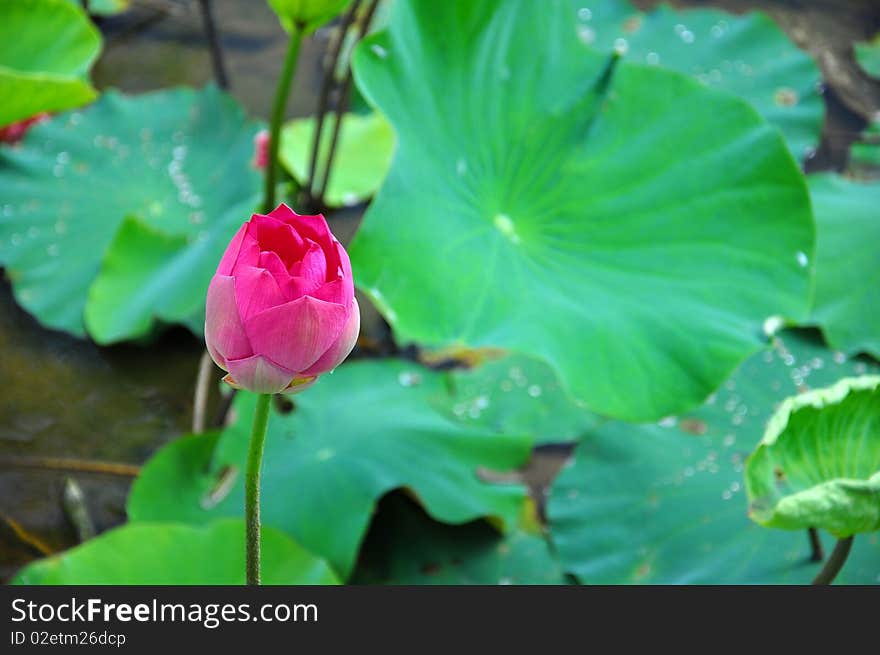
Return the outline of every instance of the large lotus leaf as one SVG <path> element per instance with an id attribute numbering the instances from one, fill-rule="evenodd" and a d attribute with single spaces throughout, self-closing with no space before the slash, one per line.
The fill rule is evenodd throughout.
<path id="1" fill-rule="evenodd" d="M 347 114 L 343 117 L 325 196 L 326 203 L 335 206 L 356 204 L 372 196 L 382 183 L 390 165 L 394 143 L 394 133 L 389 123 L 381 114 L 373 113 L 367 115 Z M 300 184 L 305 184 L 308 180 L 316 118 L 293 120 L 285 125 L 282 132 L 279 155 L 280 160 Z M 336 120 L 332 114 L 325 119 L 322 131 L 319 162 L 326 162 Z M 323 176 L 323 170 L 318 169 L 319 176 Z"/>
<path id="2" fill-rule="evenodd" d="M 167 321 L 200 322 L 191 317 L 203 314 L 204 297 L 210 277 L 229 239 L 258 203 L 261 175 L 250 167 L 256 124 L 246 121 L 243 112 L 231 97 L 211 86 L 202 91 L 179 89 L 129 97 L 110 91 L 85 111 L 66 114 L 32 127 L 22 147 L 0 151 L 0 190 L 3 205 L 0 214 L 0 263 L 6 267 L 18 301 L 44 324 L 82 336 L 85 310 L 90 333 L 100 343 L 142 335 L 155 315 Z M 162 256 L 139 253 L 140 248 L 154 251 L 157 240 L 163 242 Z M 96 277 L 100 279 L 86 309 L 87 294 Z M 118 232 L 126 217 L 131 217 L 124 231 Z"/>
<path id="3" fill-rule="evenodd" d="M 848 180 L 835 174 L 828 173 L 808 176 L 808 181 L 814 208 L 817 230 L 817 242 L 815 272 L 816 282 L 812 322 L 820 326 L 833 346 L 851 353 L 868 352 L 880 359 L 880 216 L 877 211 L 880 204 L 880 183 L 864 183 Z"/>
<path id="4" fill-rule="evenodd" d="M 360 88 L 395 126 L 399 145 L 389 176 L 368 210 L 351 250 L 359 282 L 392 324 L 399 339 L 442 345 L 496 346 L 545 359 L 557 372 L 565 388 L 596 412 L 628 419 L 650 419 L 697 405 L 760 343 L 762 321 L 771 314 L 803 317 L 809 288 L 808 257 L 813 248 L 813 223 L 802 177 L 779 135 L 742 101 L 671 71 L 623 63 L 615 68 L 577 39 L 575 3 L 516 1 L 459 2 L 394 2 L 389 30 L 368 38 L 355 52 L 355 70 Z"/>
<path id="5" fill-rule="evenodd" d="M 880 78 L 880 32 L 871 41 L 854 44 L 854 51 L 856 59 L 860 67 L 869 75 L 875 78 Z"/>
<path id="6" fill-rule="evenodd" d="M 98 95 L 88 81 L 89 68 L 99 53 L 101 45 L 100 35 L 80 7 L 65 0 L 4 0 L 0 25 L 0 127 L 31 117 L 42 112 L 54 112 L 86 104 Z"/>
<path id="7" fill-rule="evenodd" d="M 551 367 L 541 361 L 518 355 L 511 355 L 502 359 L 489 361 L 473 369 L 456 370 L 449 373 L 452 395 L 450 410 L 455 417 L 466 423 L 482 425 L 495 431 L 513 434 L 529 434 L 539 444 L 574 440 L 599 423 L 599 418 L 564 393 Z"/>
<path id="8" fill-rule="evenodd" d="M 12 583 L 28 585 L 240 585 L 245 583 L 245 526 L 242 520 L 225 519 L 205 526 L 191 526 L 167 523 L 151 523 L 129 524 L 113 529 L 66 552 L 30 564 L 15 577 Z M 272 585 L 311 584 L 337 584 L 338 580 L 327 564 L 304 549 L 278 530 L 264 527 L 262 534 L 261 569 L 263 583 Z"/>
<path id="9" fill-rule="evenodd" d="M 805 334 L 789 331 L 776 340 L 774 347 L 750 358 L 698 412 L 652 425 L 633 425 L 615 421 L 607 423 L 582 440 L 569 467 L 555 480 L 547 507 L 551 537 L 564 568 L 584 583 L 808 583 L 821 567 L 811 562 L 807 533 L 763 529 L 748 518 L 743 476 L 744 461 L 761 436 L 777 402 L 809 386 L 823 386 L 849 375 L 880 371 L 880 366 L 864 361 L 847 359 L 842 353 L 830 351 Z M 850 559 L 838 579 L 846 583 L 880 583 L 880 538 L 875 534 L 856 539 Z M 823 533 L 827 555 L 833 540 Z"/>
<path id="10" fill-rule="evenodd" d="M 393 488 L 405 487 L 418 497 L 435 519 L 457 524 L 488 516 L 507 527 L 515 524 L 525 495 L 521 486 L 493 486 L 478 480 L 476 469 L 510 470 L 524 463 L 530 453 L 530 440 L 516 436 L 504 436 L 453 421 L 433 406 L 445 397 L 444 375 L 397 361 L 348 363 L 320 380 L 314 388 L 295 398 L 296 410 L 286 415 L 275 412 L 270 416 L 263 470 L 262 499 L 264 522 L 286 531 L 312 551 L 326 558 L 345 578 L 349 573 L 378 498 Z M 214 449 L 212 437 L 187 437 L 169 445 L 148 463 L 132 490 L 127 509 L 132 520 L 170 520 L 200 523 L 222 516 L 242 516 L 244 493 L 241 471 L 246 455 L 255 396 L 241 393 L 233 406 L 238 420 L 222 434 Z"/>
<path id="11" fill-rule="evenodd" d="M 382 501 L 363 546 L 352 582 L 356 584 L 563 584 L 567 581 L 534 520 L 526 519 L 523 525 L 502 536 L 484 521 L 476 521 L 460 526 L 451 526 L 434 522 L 419 508 L 402 496 L 395 494 Z"/>
<path id="12" fill-rule="evenodd" d="M 880 376 L 862 376 L 843 379 L 828 388 L 814 390 L 786 399 L 769 422 L 764 437 L 753 454 L 746 461 L 745 482 L 750 504 L 750 516 L 761 525 L 789 529 L 816 527 L 826 529 L 839 538 L 880 529 Z"/>
<path id="13" fill-rule="evenodd" d="M 792 152 L 799 158 L 813 152 L 819 141 L 825 107 L 819 91 L 820 71 L 809 55 L 797 48 L 769 17 L 759 12 L 736 16 L 714 9 L 678 10 L 663 6 L 644 14 L 623 0 L 596 0 L 578 11 L 578 34 L 586 42 L 607 51 L 613 48 L 623 51 L 630 60 L 671 69 L 694 76 L 707 85 L 735 93 L 748 101 L 766 119 L 781 130 Z"/>

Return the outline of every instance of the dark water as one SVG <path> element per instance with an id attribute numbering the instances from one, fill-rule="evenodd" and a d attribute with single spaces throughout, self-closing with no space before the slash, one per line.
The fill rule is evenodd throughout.
<path id="1" fill-rule="evenodd" d="M 62 509 L 62 491 L 67 477 L 74 477 L 85 493 L 86 503 L 100 531 L 124 521 L 123 506 L 131 476 L 65 471 L 38 458 L 61 457 L 139 465 L 158 447 L 190 428 L 193 387 L 203 344 L 183 329 L 174 329 L 152 343 L 105 348 L 44 329 L 15 305 L 8 284 L 0 284 L 0 465 L 0 580 L 41 552 L 12 528 L 9 519 L 52 551 L 73 545 L 77 538 Z M 866 117 L 880 109 L 880 86 L 863 75 L 851 61 L 850 44 L 880 30 L 880 3 L 870 0 L 800 2 L 723 0 L 677 4 L 720 6 L 735 12 L 759 6 L 768 9 L 797 43 L 814 54 L 829 82 L 828 115 L 821 148 L 809 168 L 843 168 L 848 144 L 863 127 Z M 102 22 L 107 46 L 93 73 L 98 85 L 134 92 L 181 84 L 200 85 L 211 79 L 211 67 L 196 3 L 145 2 L 126 14 Z M 252 0 L 214 0 L 234 94 L 253 115 L 267 117 L 277 73 L 280 69 L 287 39 L 264 2 Z M 288 115 L 304 116 L 314 109 L 327 33 L 323 31 L 304 44 Z M 349 210 L 329 218 L 335 230 L 346 243 L 358 225 L 359 211 Z M 378 338 L 383 331 L 379 318 L 366 299 L 361 299 L 366 335 Z M 532 465 L 538 477 L 551 479 L 560 458 L 558 454 Z M 179 7 L 168 14 L 148 7 Z M 212 388 L 211 410 L 217 406 L 218 392 Z M 657 3 L 641 1 L 642 8 Z"/>
<path id="2" fill-rule="evenodd" d="M 178 85 L 202 85 L 212 80 L 212 69 L 197 2 L 178 3 L 178 9 L 169 14 L 143 8 L 151 3 L 135 3 L 135 9 L 119 16 L 107 19 L 101 24 L 105 35 L 105 51 L 94 69 L 93 79 L 102 87 L 115 87 L 131 93 Z M 269 117 L 274 88 L 286 52 L 287 38 L 265 0 L 213 0 L 215 20 L 220 32 L 232 92 L 252 116 Z M 288 116 L 305 116 L 314 110 L 321 73 L 321 59 L 329 37 L 328 30 L 322 30 L 302 43 L 298 70 L 288 103 Z"/>
<path id="3" fill-rule="evenodd" d="M 180 432 L 190 420 L 192 391 L 200 349 L 195 339 L 174 330 L 149 347 L 127 346 L 107 349 L 58 333 L 45 330 L 15 305 L 7 283 L 0 288 L 0 371 L 4 389 L 0 399 L 0 512 L 57 549 L 72 543 L 75 533 L 67 523 L 60 503 L 66 476 L 72 476 L 80 483 L 99 530 L 124 520 L 122 508 L 130 477 L 72 473 L 52 469 L 26 467 L 11 459 L 57 457 L 93 459 L 140 464 L 159 445 Z M 0 575 L 9 574 L 9 567 L 33 557 L 34 550 L 23 545 L 5 520 L 0 530 Z"/>

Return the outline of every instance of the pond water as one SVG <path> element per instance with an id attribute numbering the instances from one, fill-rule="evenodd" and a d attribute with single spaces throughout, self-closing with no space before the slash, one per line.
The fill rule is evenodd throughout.
<path id="1" fill-rule="evenodd" d="M 124 499 L 134 471 L 156 448 L 189 429 L 192 412 L 192 393 L 203 345 L 184 329 L 173 329 L 149 343 L 105 348 L 45 329 L 15 305 L 8 282 L 0 283 L 0 372 L 4 390 L 0 402 L 0 580 L 42 552 L 60 550 L 77 542 L 76 532 L 62 509 L 63 490 L 68 477 L 78 481 L 98 531 L 124 521 Z M 880 84 L 870 83 L 851 61 L 850 44 L 880 30 L 880 8 L 874 0 L 801 2 L 724 0 L 673 4 L 710 5 L 738 11 L 763 5 L 801 46 L 812 52 L 829 80 L 828 116 L 820 150 L 808 164 L 809 169 L 844 167 L 847 147 L 865 124 L 865 117 L 880 109 Z M 93 73 L 98 85 L 135 92 L 181 84 L 200 85 L 211 79 L 211 67 L 196 4 L 145 0 L 125 14 L 101 21 L 107 46 Z M 267 116 L 286 41 L 266 3 L 249 0 L 215 0 L 216 18 L 221 33 L 234 95 L 256 116 Z M 288 115 L 306 115 L 314 109 L 328 33 L 326 29 L 304 44 Z M 346 244 L 359 223 L 358 208 L 329 217 L 334 230 Z M 361 298 L 366 336 L 380 341 L 388 331 L 366 299 Z M 559 449 L 550 449 L 545 465 L 532 465 L 542 483 L 551 478 L 561 458 Z M 130 467 L 104 473 L 86 472 L 97 462 L 123 463 Z M 219 393 L 213 388 L 208 415 L 216 413 Z M 89 460 L 84 462 L 60 461 L 56 458 Z M 657 3 L 641 1 L 637 5 L 646 7 Z"/>

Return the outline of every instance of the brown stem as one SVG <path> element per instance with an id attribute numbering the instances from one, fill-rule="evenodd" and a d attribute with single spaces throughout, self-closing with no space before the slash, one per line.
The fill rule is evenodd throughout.
<path id="1" fill-rule="evenodd" d="M 349 63 L 345 81 L 342 88 L 335 111 L 335 119 L 334 130 L 323 171 L 323 176 L 318 193 L 314 196 L 316 206 L 320 208 L 323 204 L 324 197 L 330 176 L 331 170 L 342 122 L 342 118 L 347 105 L 348 98 L 353 79 L 351 67 Z M 366 33 L 378 6 L 379 0 L 371 0 L 362 20 L 358 24 L 357 29 L 356 42 L 360 41 Z"/>
<path id="2" fill-rule="evenodd" d="M 95 536 L 96 532 L 95 527 L 87 506 L 84 492 L 75 479 L 68 477 L 65 481 L 62 499 L 62 505 L 66 515 L 76 530 L 79 542 L 84 542 Z"/>
<path id="3" fill-rule="evenodd" d="M 820 562 L 824 560 L 824 551 L 817 529 L 813 527 L 808 528 L 808 533 L 811 549 L 811 553 L 810 562 Z"/>
<path id="4" fill-rule="evenodd" d="M 361 0 L 355 0 L 341 22 L 337 38 L 331 49 L 331 55 L 325 68 L 318 103 L 316 116 L 317 120 L 313 137 L 308 177 L 304 187 L 309 196 L 310 203 L 317 174 L 317 164 L 319 155 L 320 141 L 331 90 L 335 83 L 335 73 L 344 44 L 346 35 L 357 13 Z"/>
<path id="5" fill-rule="evenodd" d="M 140 471 L 140 466 L 123 463 L 89 460 L 73 458 L 5 455 L 0 457 L 0 467 L 13 468 L 31 468 L 86 473 L 114 475 L 122 477 L 136 477 Z"/>
<path id="6" fill-rule="evenodd" d="M 819 573 L 813 581 L 812 585 L 827 585 L 832 583 L 845 563 L 851 549 L 853 541 L 853 536 L 849 536 L 838 540 L 829 558 Z"/>
<path id="7" fill-rule="evenodd" d="M 53 548 L 37 536 L 30 533 L 23 526 L 10 516 L 0 513 L 0 521 L 4 522 L 21 542 L 39 554 L 45 556 L 51 555 L 55 552 Z"/>
<path id="8" fill-rule="evenodd" d="M 320 209 L 323 206 L 324 198 L 330 177 L 332 164 L 334 158 L 342 123 L 344 111 L 348 103 L 352 78 L 351 70 L 349 70 L 335 110 L 335 117 L 332 135 L 325 164 L 323 168 L 323 174 L 321 183 L 317 192 L 314 196 L 315 206 Z"/>
<path id="9" fill-rule="evenodd" d="M 192 432 L 198 434 L 204 431 L 205 427 L 206 406 L 209 393 L 209 388 L 213 366 L 213 361 L 206 350 L 202 355 L 200 360 L 194 396 L 193 409 Z"/>
<path id="10" fill-rule="evenodd" d="M 205 32 L 209 45 L 214 76 L 216 82 L 221 89 L 228 89 L 229 85 L 222 48 L 218 35 L 213 15 L 211 0 L 199 0 L 199 1 Z"/>

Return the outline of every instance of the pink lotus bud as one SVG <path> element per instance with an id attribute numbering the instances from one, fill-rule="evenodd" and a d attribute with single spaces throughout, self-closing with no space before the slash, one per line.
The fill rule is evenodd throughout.
<path id="1" fill-rule="evenodd" d="M 295 393 L 311 385 L 319 375 L 333 369 L 343 361 L 354 347 L 360 327 L 359 307 L 355 298 L 350 260 L 345 250 L 331 233 L 323 216 L 300 216 L 283 204 L 267 215 L 254 214 L 239 230 L 230 243 L 211 281 L 207 294 L 205 336 L 208 349 L 214 361 L 230 374 L 223 379 L 233 386 L 261 393 Z"/>
<path id="2" fill-rule="evenodd" d="M 254 157 L 252 163 L 255 169 L 262 170 L 266 169 L 269 163 L 269 154 L 270 134 L 268 130 L 262 129 L 254 137 Z"/>
<path id="3" fill-rule="evenodd" d="M 49 118 L 49 113 L 42 112 L 30 118 L 10 124 L 0 129 L 0 142 L 13 144 L 22 139 L 29 128 L 35 124 Z"/>

